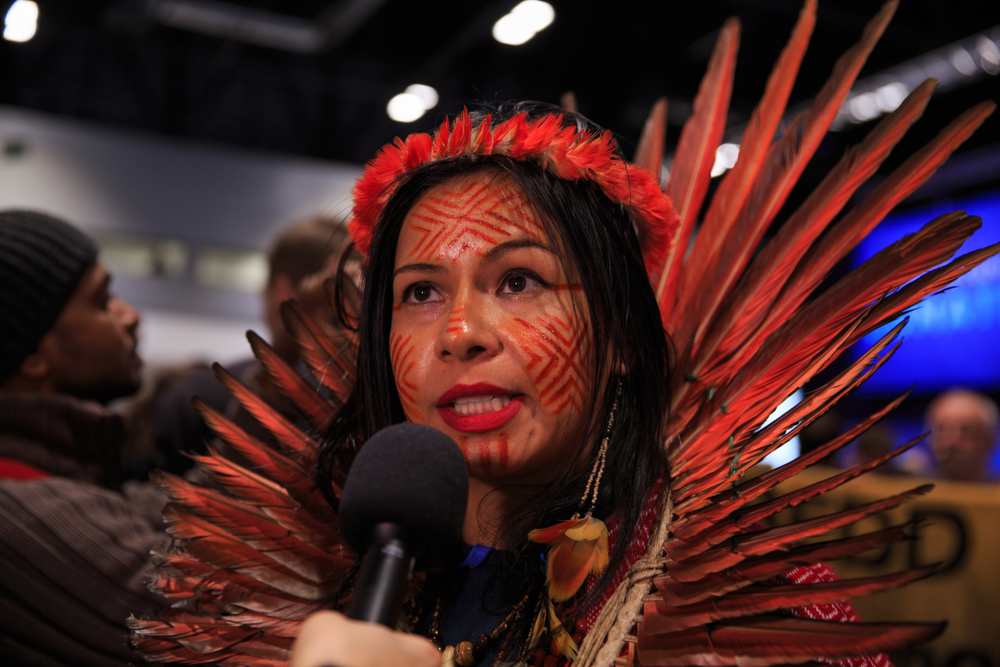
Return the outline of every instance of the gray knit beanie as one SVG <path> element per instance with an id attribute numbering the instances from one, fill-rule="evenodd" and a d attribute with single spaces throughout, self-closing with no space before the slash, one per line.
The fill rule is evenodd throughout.
<path id="1" fill-rule="evenodd" d="M 22 210 L 0 210 L 0 383 L 14 375 L 25 358 L 34 352 L 43 336 L 51 329 L 85 273 L 97 260 L 97 246 L 90 238 L 66 222 L 42 213 Z"/>

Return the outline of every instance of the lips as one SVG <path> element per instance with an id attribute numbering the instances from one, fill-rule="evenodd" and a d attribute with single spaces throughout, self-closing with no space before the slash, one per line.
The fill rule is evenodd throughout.
<path id="1" fill-rule="evenodd" d="M 441 396 L 436 407 L 443 421 L 450 427 L 458 431 L 471 433 L 491 431 L 502 427 L 514 418 L 524 403 L 524 396 L 513 394 L 508 390 L 486 383 L 478 383 L 470 385 L 456 385 Z"/>

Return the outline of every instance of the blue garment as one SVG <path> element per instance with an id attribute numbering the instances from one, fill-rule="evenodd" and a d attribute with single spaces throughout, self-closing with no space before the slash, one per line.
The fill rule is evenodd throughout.
<path id="1" fill-rule="evenodd" d="M 478 545 L 472 547 L 462 544 L 465 558 L 461 567 L 444 576 L 465 579 L 461 581 L 452 580 L 448 582 L 462 586 L 459 595 L 449 604 L 446 599 L 439 625 L 439 631 L 445 645 L 455 646 L 462 641 L 476 642 L 481 634 L 489 635 L 509 614 L 511 607 L 509 600 L 505 602 L 502 597 L 502 586 L 489 586 L 501 558 L 494 550 Z M 490 667 L 495 663 L 504 638 L 500 636 L 478 664 L 483 667 Z"/>

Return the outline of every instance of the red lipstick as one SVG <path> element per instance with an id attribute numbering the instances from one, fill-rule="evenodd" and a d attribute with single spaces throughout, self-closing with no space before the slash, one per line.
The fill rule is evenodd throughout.
<path id="1" fill-rule="evenodd" d="M 455 385 L 441 396 L 436 407 L 444 423 L 457 431 L 471 433 L 491 431 L 502 427 L 514 418 L 521 408 L 524 402 L 524 395 L 515 396 L 508 390 L 486 383 L 478 383 L 470 385 Z M 494 412 L 482 414 L 463 415 L 456 412 L 451 403 L 457 399 L 472 396 L 512 396 L 510 402 L 500 410 Z"/>

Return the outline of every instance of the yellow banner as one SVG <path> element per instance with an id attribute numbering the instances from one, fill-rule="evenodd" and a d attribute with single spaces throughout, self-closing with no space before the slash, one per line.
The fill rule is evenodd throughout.
<path id="1" fill-rule="evenodd" d="M 941 562 L 942 572 L 903 588 L 854 600 L 855 606 L 866 621 L 948 621 L 948 627 L 939 639 L 906 655 L 900 662 L 917 667 L 1000 667 L 1000 485 L 972 484 L 906 477 L 867 474 L 801 507 L 785 511 L 776 520 L 783 524 L 790 516 L 809 517 L 827 514 L 900 493 L 931 481 L 936 487 L 931 492 L 890 511 L 868 519 L 857 525 L 834 533 L 838 536 L 856 535 L 916 520 L 918 540 L 902 542 L 849 559 L 829 563 L 842 578 L 866 577 Z M 812 468 L 779 488 L 779 492 L 805 486 L 838 472 L 832 469 Z"/>

